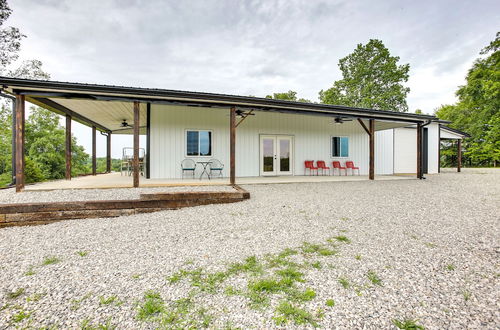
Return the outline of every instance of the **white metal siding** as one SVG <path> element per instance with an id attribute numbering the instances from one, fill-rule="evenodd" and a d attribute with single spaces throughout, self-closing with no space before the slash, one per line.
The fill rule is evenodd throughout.
<path id="1" fill-rule="evenodd" d="M 427 126 L 428 130 L 428 173 L 433 174 L 438 173 L 439 163 L 439 150 L 440 146 L 439 141 L 439 123 L 432 123 Z"/>
<path id="2" fill-rule="evenodd" d="M 360 169 L 361 174 L 368 174 L 369 152 L 368 136 L 356 120 L 339 125 L 332 124 L 332 119 L 325 117 L 275 113 L 256 112 L 254 116 L 250 116 L 237 128 L 236 143 L 236 176 L 259 176 L 259 136 L 264 134 L 283 135 L 292 135 L 294 139 L 294 175 L 304 175 L 304 160 L 326 160 L 331 166 L 330 145 L 331 136 L 349 136 L 349 158 L 338 158 L 341 162 L 352 160 Z M 213 156 L 225 164 L 224 177 L 229 175 L 229 109 L 212 109 L 181 106 L 159 105 L 153 104 L 151 111 L 151 178 L 181 178 L 180 162 L 185 158 L 185 129 L 207 129 L 213 131 Z M 392 130 L 376 133 L 376 174 L 392 174 Z M 203 158 L 197 157 L 192 157 L 195 161 Z"/>
<path id="3" fill-rule="evenodd" d="M 417 130 L 413 128 L 398 128 L 394 130 L 394 173 L 416 173 L 417 155 L 417 145 L 416 134 Z"/>

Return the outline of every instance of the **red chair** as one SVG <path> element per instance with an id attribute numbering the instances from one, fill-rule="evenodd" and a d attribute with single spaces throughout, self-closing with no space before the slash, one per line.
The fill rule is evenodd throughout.
<path id="1" fill-rule="evenodd" d="M 325 161 L 317 161 L 317 168 L 322 170 L 322 175 L 326 174 L 325 173 L 325 170 L 328 170 L 328 175 L 332 174 L 330 172 L 330 167 L 327 167 Z"/>
<path id="2" fill-rule="evenodd" d="M 351 169 L 351 172 L 353 176 L 354 174 L 354 170 L 357 170 L 358 171 L 358 175 L 360 175 L 359 168 L 360 167 L 355 167 L 353 161 L 346 161 L 346 163 L 345 164 L 347 169 Z"/>
<path id="3" fill-rule="evenodd" d="M 341 174 L 341 170 L 344 170 L 345 171 L 345 175 L 347 176 L 347 172 L 346 167 L 342 167 L 339 161 L 334 161 L 332 162 L 333 168 L 333 172 L 336 169 L 338 169 L 339 173 L 339 177 Z"/>
<path id="4" fill-rule="evenodd" d="M 314 161 L 306 161 L 304 162 L 305 166 L 305 176 L 307 173 L 307 169 L 311 170 L 310 171 L 310 175 L 313 175 L 313 171 L 316 171 L 316 175 L 318 175 L 318 167 L 315 167 L 314 165 Z"/>

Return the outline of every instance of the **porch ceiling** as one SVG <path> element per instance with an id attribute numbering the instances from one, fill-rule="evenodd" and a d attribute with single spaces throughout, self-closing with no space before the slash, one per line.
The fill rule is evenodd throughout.
<path id="1" fill-rule="evenodd" d="M 375 129 L 380 130 L 420 123 L 438 119 L 434 116 L 341 106 L 313 103 L 296 102 L 232 95 L 157 89 L 102 85 L 49 81 L 41 81 L 0 77 L 0 84 L 5 92 L 12 94 L 26 94 L 26 100 L 49 109 L 58 113 L 71 113 L 74 120 L 92 126 L 96 126 L 99 130 L 117 133 L 131 134 L 131 129 L 121 130 L 121 123 L 124 119 L 132 125 L 132 101 L 141 101 L 141 128 L 146 122 L 146 103 L 174 104 L 198 107 L 209 107 L 224 108 L 235 107 L 241 109 L 253 109 L 257 111 L 265 111 L 350 118 L 361 118 L 366 121 L 372 118 L 377 121 Z"/>

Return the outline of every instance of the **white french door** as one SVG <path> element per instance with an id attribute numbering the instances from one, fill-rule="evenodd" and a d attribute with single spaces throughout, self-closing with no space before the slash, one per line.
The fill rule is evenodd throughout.
<path id="1" fill-rule="evenodd" d="M 293 136 L 277 135 L 260 135 L 260 175 L 265 176 L 293 175 Z"/>

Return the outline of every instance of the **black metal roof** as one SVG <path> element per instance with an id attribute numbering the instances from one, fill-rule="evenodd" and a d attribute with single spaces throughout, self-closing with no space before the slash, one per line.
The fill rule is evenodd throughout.
<path id="1" fill-rule="evenodd" d="M 29 95 L 31 89 L 48 89 L 52 91 L 65 91 L 59 96 L 68 98 L 75 97 L 81 97 L 85 95 L 92 95 L 97 92 L 101 95 L 95 95 L 96 99 L 103 99 L 103 94 L 122 98 L 125 94 L 131 99 L 155 102 L 157 99 L 148 100 L 148 97 L 184 100 L 191 100 L 191 102 L 205 102 L 243 107 L 259 107 L 263 110 L 279 109 L 288 109 L 288 112 L 306 113 L 318 112 L 342 115 L 349 115 L 367 118 L 381 116 L 386 119 L 392 118 L 410 122 L 421 122 L 438 119 L 434 116 L 385 110 L 380 110 L 336 105 L 279 100 L 266 98 L 199 92 L 164 89 L 120 86 L 41 80 L 35 80 L 5 77 L 0 77 L 0 85 L 6 91 L 14 94 L 19 93 Z"/>
<path id="2" fill-rule="evenodd" d="M 457 134 L 459 134 L 465 137 L 470 137 L 472 136 L 467 133 L 456 129 L 454 129 L 450 127 L 445 125 L 441 125 L 441 128 Z"/>

